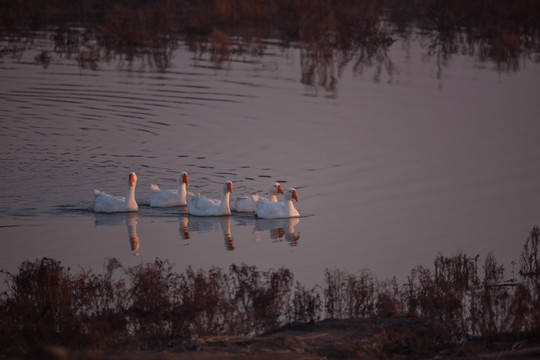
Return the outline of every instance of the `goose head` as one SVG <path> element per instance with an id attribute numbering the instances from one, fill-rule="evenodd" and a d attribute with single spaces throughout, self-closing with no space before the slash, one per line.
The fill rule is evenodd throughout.
<path id="1" fill-rule="evenodd" d="M 283 189 L 279 183 L 277 182 L 276 182 L 272 184 L 270 188 L 270 194 L 276 195 L 280 194 L 284 195 L 284 193 Z"/>
<path id="2" fill-rule="evenodd" d="M 288 188 L 284 195 L 285 199 L 289 200 L 293 199 L 299 202 L 299 199 L 297 194 L 297 190 L 293 188 Z"/>
<path id="3" fill-rule="evenodd" d="M 181 172 L 178 177 L 178 181 L 181 183 L 186 184 L 184 185 L 189 186 L 189 180 L 187 172 Z"/>
<path id="4" fill-rule="evenodd" d="M 130 187 L 134 187 L 136 185 L 137 181 L 137 177 L 135 173 L 133 172 L 132 171 L 129 175 L 128 179 L 128 183 Z"/>
<path id="5" fill-rule="evenodd" d="M 231 193 L 233 192 L 233 186 L 232 181 L 229 181 L 225 182 L 223 190 L 224 194 Z"/>

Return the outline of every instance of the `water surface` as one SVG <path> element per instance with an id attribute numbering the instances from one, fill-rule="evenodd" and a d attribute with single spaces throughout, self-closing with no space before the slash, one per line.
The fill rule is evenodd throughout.
<path id="1" fill-rule="evenodd" d="M 472 256 L 492 251 L 508 270 L 517 261 L 529 229 L 539 221 L 540 146 L 538 141 L 540 110 L 538 102 L 540 66 L 525 61 L 518 72 L 503 73 L 465 56 L 453 56 L 446 66 L 427 56 L 417 41 L 404 47 L 397 41 L 389 51 L 396 71 L 379 75 L 369 66 L 360 74 L 348 66 L 333 73 L 338 83 L 332 87 L 302 83 L 301 52 L 294 47 L 284 50 L 269 42 L 263 57 L 238 56 L 219 66 L 180 47 L 174 51 L 169 68 L 164 73 L 138 63 L 127 67 L 120 59 L 100 64 L 96 70 L 79 67 L 73 59 L 54 57 L 46 69 L 33 59 L 42 46 L 37 41 L 35 49 L 17 57 L 0 58 L 0 230 L 2 267 L 14 272 L 21 261 L 50 256 L 72 267 L 101 270 L 105 258 L 115 257 L 127 266 L 161 257 L 171 260 L 181 270 L 187 266 L 206 268 L 243 262 L 264 269 L 284 266 L 293 270 L 297 279 L 308 285 L 322 281 L 325 267 L 355 272 L 367 267 L 382 279 L 395 275 L 402 279 L 415 265 L 429 266 L 439 251 L 448 256 L 462 250 Z M 264 222 L 245 215 L 211 219 L 188 217 L 184 208 L 154 209 L 148 207 L 151 182 L 163 188 L 174 188 L 179 171 L 190 173 L 191 191 L 217 196 L 225 179 L 234 181 L 234 196 L 265 191 L 273 180 L 298 189 L 300 220 Z M 140 206 L 139 214 L 93 214 L 93 188 L 123 196 L 128 172 L 138 173 L 136 196 Z"/>

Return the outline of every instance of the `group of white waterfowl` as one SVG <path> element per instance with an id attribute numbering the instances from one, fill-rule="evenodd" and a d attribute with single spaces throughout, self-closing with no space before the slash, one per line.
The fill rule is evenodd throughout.
<path id="1" fill-rule="evenodd" d="M 187 172 L 181 172 L 178 177 L 178 189 L 161 190 L 155 183 L 150 186 L 151 191 L 150 202 L 150 207 L 164 207 L 187 206 L 188 214 L 196 216 L 220 216 L 231 215 L 230 195 L 233 191 L 233 185 L 231 181 L 226 181 L 223 186 L 221 199 L 214 199 L 186 191 L 190 183 Z M 267 219 L 299 217 L 299 213 L 291 200 L 299 201 L 296 188 L 289 188 L 284 192 L 280 184 L 276 182 L 271 184 L 268 194 L 269 198 L 253 194 L 248 196 L 244 195 L 237 198 L 233 210 L 237 212 L 252 213 L 257 217 Z M 135 196 L 135 189 L 137 181 L 136 173 L 130 172 L 128 179 L 128 185 L 125 197 L 119 196 L 114 196 L 98 190 L 94 190 L 94 212 L 109 213 L 138 211 L 138 205 Z M 284 195 L 284 200 L 280 202 L 276 201 L 279 194 Z"/>

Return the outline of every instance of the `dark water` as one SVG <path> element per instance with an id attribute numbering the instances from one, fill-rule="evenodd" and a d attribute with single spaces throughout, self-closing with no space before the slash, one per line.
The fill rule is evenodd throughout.
<path id="1" fill-rule="evenodd" d="M 397 41 L 389 51 L 395 69 L 378 75 L 375 68 L 366 67 L 360 74 L 347 65 L 339 71 L 329 68 L 337 83 L 330 88 L 321 83 L 303 84 L 299 49 L 283 50 L 269 42 L 263 57 L 238 56 L 218 66 L 180 46 L 174 52 L 169 69 L 160 73 L 144 62 L 129 64 L 118 58 L 93 70 L 79 67 L 74 59 L 56 55 L 45 69 L 33 59 L 48 42 L 46 36 L 20 57 L 0 57 L 0 261 L 3 268 L 14 271 L 21 261 L 50 256 L 70 266 L 101 270 L 105 258 L 115 257 L 127 266 L 161 257 L 171 260 L 180 269 L 245 263 L 263 268 L 289 267 L 304 284 L 321 282 L 325 268 L 338 268 L 354 272 L 367 267 L 382 279 L 395 275 L 402 279 L 415 265 L 429 266 L 439 251 L 447 256 L 463 250 L 472 257 L 493 251 L 509 272 L 532 226 L 539 223 L 540 133 L 540 66 L 524 60 L 519 72 L 499 73 L 488 63 L 479 63 L 466 56 L 453 56 L 445 65 L 425 55 L 425 50 L 415 40 L 406 47 Z M 156 209 L 148 207 L 151 183 L 174 189 L 178 171 L 190 173 L 191 191 L 217 195 L 225 178 L 234 181 L 234 196 L 265 191 L 273 180 L 298 189 L 301 219 L 264 222 L 245 215 L 211 219 L 188 217 L 182 208 Z M 94 188 L 123 196 L 126 176 L 132 170 L 138 174 L 136 197 L 141 208 L 138 214 L 99 215 L 91 212 Z"/>

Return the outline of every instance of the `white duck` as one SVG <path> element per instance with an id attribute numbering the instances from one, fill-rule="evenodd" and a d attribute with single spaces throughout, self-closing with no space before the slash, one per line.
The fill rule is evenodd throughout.
<path id="1" fill-rule="evenodd" d="M 277 202 L 277 194 L 284 194 L 283 190 L 281 186 L 278 182 L 274 182 L 270 187 L 268 193 L 270 197 L 268 198 L 254 194 L 250 196 L 244 196 L 236 198 L 236 212 L 255 212 L 258 202 Z"/>
<path id="2" fill-rule="evenodd" d="M 299 213 L 293 205 L 292 200 L 293 199 L 299 202 L 299 199 L 297 194 L 297 190 L 293 188 L 290 188 L 285 191 L 284 198 L 284 202 L 263 202 L 258 204 L 255 214 L 258 218 L 271 219 L 283 218 L 300 217 Z"/>
<path id="3" fill-rule="evenodd" d="M 137 179 L 135 172 L 130 172 L 128 179 L 128 185 L 125 197 L 119 196 L 114 196 L 98 190 L 94 189 L 94 211 L 107 213 L 124 212 L 138 211 L 138 206 L 135 197 L 135 190 Z"/>
<path id="4" fill-rule="evenodd" d="M 187 191 L 186 190 L 186 186 L 189 186 L 189 181 L 187 172 L 182 172 L 178 174 L 177 182 L 178 184 L 177 189 L 173 189 L 161 190 L 157 184 L 151 184 L 150 187 L 152 193 L 150 197 L 150 207 L 164 207 L 183 206 L 187 205 L 186 198 Z"/>
<path id="5" fill-rule="evenodd" d="M 230 195 L 233 191 L 232 181 L 226 181 L 223 186 L 223 191 L 221 199 L 212 199 L 208 198 L 198 195 L 188 201 L 188 212 L 190 215 L 201 216 L 217 216 L 230 215 L 231 213 L 229 201 Z"/>

